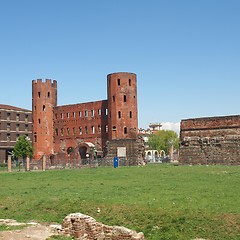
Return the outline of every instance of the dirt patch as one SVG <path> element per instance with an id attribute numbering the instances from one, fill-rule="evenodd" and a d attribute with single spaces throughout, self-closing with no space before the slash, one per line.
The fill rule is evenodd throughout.
<path id="1" fill-rule="evenodd" d="M 22 228 L 24 229 L 18 230 L 17 230 L 0 231 L 0 240 L 28 240 L 44 240 L 50 237 L 51 236 L 56 235 L 58 234 L 57 227 L 55 226 L 45 226 L 41 224 L 37 223 L 27 223 L 29 224 L 22 223 L 18 223 L 14 220 L 5 220 L 4 222 L 0 220 L 0 224 L 2 224 L 10 226 L 16 226 L 25 225 L 27 226 Z"/>

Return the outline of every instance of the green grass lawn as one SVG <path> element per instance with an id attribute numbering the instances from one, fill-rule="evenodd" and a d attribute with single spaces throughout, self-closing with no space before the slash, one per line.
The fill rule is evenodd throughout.
<path id="1" fill-rule="evenodd" d="M 36 172 L 0 173 L 0 218 L 10 218 L 22 221 L 35 220 L 41 222 L 54 222 L 61 223 L 63 218 L 70 213 L 79 212 L 90 215 L 98 221 L 108 225 L 121 225 L 144 233 L 147 239 L 185 239 L 203 238 L 210 239 L 240 239 L 240 166 L 175 166 L 163 164 L 149 165 L 143 167 L 120 167 L 115 169 L 111 167 L 103 167 L 88 169 Z M 102 212 L 97 213 L 98 206 Z"/>

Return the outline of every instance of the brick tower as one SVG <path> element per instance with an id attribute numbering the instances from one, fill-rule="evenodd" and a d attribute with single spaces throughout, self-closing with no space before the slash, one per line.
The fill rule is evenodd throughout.
<path id="1" fill-rule="evenodd" d="M 136 74 L 123 72 L 118 73 L 112 73 L 107 76 L 108 90 L 108 140 L 127 139 L 137 139 L 138 123 L 137 100 L 137 85 Z"/>
<path id="2" fill-rule="evenodd" d="M 33 127 L 33 131 L 32 129 L 33 136 L 32 140 L 34 149 L 34 159 L 36 160 L 40 159 L 44 155 L 50 155 L 54 153 L 54 143 L 53 138 L 54 134 L 53 121 L 54 116 L 53 115 L 53 110 L 57 105 L 57 83 L 54 79 L 53 84 L 50 79 L 46 79 L 46 82 L 42 82 L 42 79 L 32 80 L 32 107 Z"/>

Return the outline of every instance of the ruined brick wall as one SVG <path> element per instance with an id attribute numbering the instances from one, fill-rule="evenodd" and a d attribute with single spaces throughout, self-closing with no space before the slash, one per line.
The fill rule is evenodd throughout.
<path id="1" fill-rule="evenodd" d="M 116 139 L 137 139 L 138 123 L 137 98 L 137 85 L 136 74 L 123 72 L 124 73 L 115 73 L 107 75 L 108 85 L 108 105 L 109 109 L 108 110 L 109 134 L 108 136 L 109 140 Z"/>
<path id="2" fill-rule="evenodd" d="M 32 132 L 33 136 L 32 139 L 34 150 L 34 159 L 40 159 L 43 154 L 50 155 L 54 153 L 53 132 L 53 109 L 57 104 L 57 83 L 54 79 L 53 83 L 50 79 L 46 79 L 46 82 L 42 82 L 42 79 L 32 80 L 32 107 L 33 127 Z"/>
<path id="3" fill-rule="evenodd" d="M 111 240 L 144 240 L 144 234 L 142 233 L 138 233 L 135 231 L 128 229 L 124 227 L 116 226 L 108 226 L 96 221 L 95 219 L 87 215 L 86 215 L 79 213 L 74 213 L 67 216 L 66 216 L 62 224 L 62 229 L 64 234 L 70 236 L 75 237 L 75 239 L 88 240 L 102 239 L 102 240 L 106 239 Z"/>
<path id="4" fill-rule="evenodd" d="M 118 147 L 125 147 L 126 149 L 126 157 L 120 157 L 119 160 L 119 165 L 122 166 L 129 166 L 141 164 L 143 163 L 145 149 L 143 140 L 140 138 L 136 140 L 134 139 L 117 139 L 108 141 L 106 151 L 107 149 L 105 160 L 107 165 L 113 165 L 113 164 L 114 157 L 118 157 L 117 152 Z"/>
<path id="5" fill-rule="evenodd" d="M 189 119 L 181 121 L 180 140 L 180 153 L 179 160 L 181 164 L 222 164 L 235 165 L 240 164 L 240 116 L 238 115 L 236 116 L 215 117 L 205 118 Z"/>

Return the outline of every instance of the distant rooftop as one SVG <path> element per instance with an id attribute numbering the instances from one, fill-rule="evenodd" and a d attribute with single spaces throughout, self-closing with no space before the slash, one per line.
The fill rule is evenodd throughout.
<path id="1" fill-rule="evenodd" d="M 21 108 L 13 106 L 8 105 L 0 104 L 0 109 L 10 110 L 19 111 L 32 111 L 30 110 Z"/>

